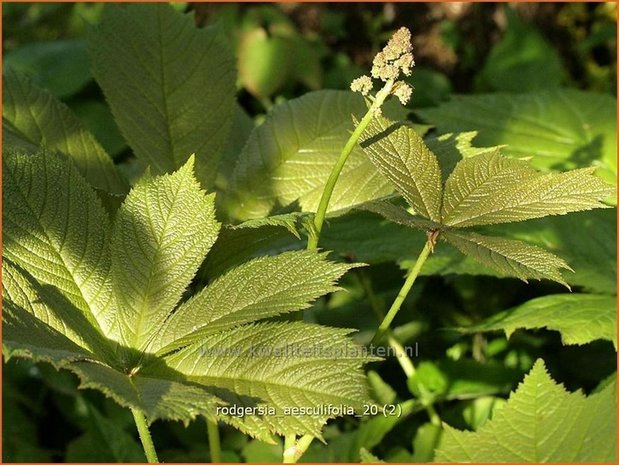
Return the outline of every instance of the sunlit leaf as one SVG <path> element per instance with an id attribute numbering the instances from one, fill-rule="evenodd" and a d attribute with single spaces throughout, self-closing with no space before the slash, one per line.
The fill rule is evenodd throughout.
<path id="1" fill-rule="evenodd" d="M 616 99 L 609 95 L 568 89 L 555 89 L 516 95 L 499 93 L 483 95 L 453 96 L 450 101 L 435 108 L 416 110 L 426 121 L 436 126 L 440 133 L 470 131 L 479 131 L 474 143 L 478 146 L 506 145 L 505 154 L 518 157 L 532 157 L 531 162 L 535 168 L 561 170 L 594 166 L 599 167 L 597 174 L 611 182 L 616 182 L 617 163 Z"/>
<path id="2" fill-rule="evenodd" d="M 535 298 L 511 309 L 496 314 L 482 322 L 473 326 L 461 329 L 467 332 L 473 332 L 503 330 L 508 338 L 516 329 L 523 328 L 528 329 L 545 328 L 560 331 L 564 344 L 585 344 L 600 339 L 610 340 L 617 347 L 616 297 L 608 295 L 576 294 L 558 294 Z"/>
<path id="3" fill-rule="evenodd" d="M 543 361 L 539 360 L 507 402 L 506 406 L 496 412 L 494 418 L 485 424 L 477 432 L 460 431 L 446 425 L 440 447 L 437 451 L 436 460 L 440 462 L 585 462 L 616 462 L 616 384 L 612 383 L 601 392 L 586 397 L 581 392 L 569 393 L 549 376 Z"/>
<path id="4" fill-rule="evenodd" d="M 30 80 L 12 71 L 8 71 L 3 74 L 3 103 L 2 107 L 3 123 L 3 136 L 8 133 L 4 148 L 9 150 L 16 137 L 19 142 L 16 148 L 43 147 L 53 151 L 58 151 L 72 159 L 81 174 L 95 187 L 114 193 L 126 193 L 127 185 L 115 168 L 110 157 L 92 135 L 82 125 L 69 108 L 46 91 L 34 86 Z"/>
<path id="5" fill-rule="evenodd" d="M 562 215 L 566 213 L 605 207 L 601 202 L 615 191 L 612 187 L 597 177 L 593 176 L 593 167 L 561 173 L 553 173 L 543 174 L 533 169 L 526 161 L 509 158 L 500 155 L 497 150 L 464 159 L 457 164 L 446 183 L 443 205 L 442 220 L 446 225 L 460 227 L 521 221 L 551 215 Z"/>
<path id="6" fill-rule="evenodd" d="M 346 91 L 325 90 L 309 93 L 299 98 L 287 101 L 273 108 L 264 123 L 253 131 L 240 156 L 233 174 L 232 191 L 225 203 L 230 216 L 238 220 L 265 217 L 278 208 L 289 205 L 296 201 L 303 211 L 316 211 L 323 188 L 331 170 L 353 129 L 352 115 L 360 119 L 368 109 L 361 95 Z M 394 188 L 371 164 L 358 145 L 351 154 L 336 185 L 329 207 L 330 212 L 341 209 L 392 193 Z M 389 114 L 401 115 L 406 113 L 394 104 Z"/>
<path id="7" fill-rule="evenodd" d="M 398 191 L 418 214 L 437 222 L 441 220 L 441 195 L 442 191 L 441 172 L 436 155 L 432 153 L 414 129 L 406 124 L 395 123 L 377 114 L 372 120 L 363 134 L 361 145 L 370 159 L 381 173 L 392 182 Z"/>

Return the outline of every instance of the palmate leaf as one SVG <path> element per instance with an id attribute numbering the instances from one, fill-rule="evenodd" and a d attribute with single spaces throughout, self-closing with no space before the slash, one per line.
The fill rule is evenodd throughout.
<path id="1" fill-rule="evenodd" d="M 600 339 L 612 341 L 616 349 L 617 343 L 616 296 L 607 295 L 582 294 L 559 294 L 544 296 L 530 300 L 521 305 L 494 315 L 479 324 L 459 329 L 468 333 L 475 332 L 503 330 L 508 338 L 518 328 L 534 329 L 539 328 L 545 328 L 560 331 L 563 344 L 585 344 Z"/>
<path id="2" fill-rule="evenodd" d="M 611 383 L 600 392 L 586 397 L 580 392 L 570 393 L 550 378 L 542 361 L 538 360 L 519 388 L 510 397 L 506 405 L 495 413 L 493 419 L 487 422 L 476 432 L 460 431 L 446 425 L 440 446 L 435 457 L 438 462 L 583 462 L 616 462 L 616 383 Z"/>
<path id="3" fill-rule="evenodd" d="M 171 172 L 184 164 L 191 153 L 196 153 L 196 170 L 203 185 L 209 187 L 213 184 L 231 125 L 234 109 L 235 79 L 234 58 L 221 29 L 211 27 L 197 29 L 191 16 L 178 13 L 167 3 L 106 6 L 102 20 L 89 37 L 89 45 L 93 74 L 103 90 L 122 133 L 137 156 L 150 164 L 155 174 Z"/>
<path id="4" fill-rule="evenodd" d="M 92 134 L 85 129 L 68 107 L 46 91 L 33 85 L 30 79 L 20 75 L 13 71 L 6 71 L 3 75 L 2 109 L 4 149 L 25 148 L 30 149 L 42 146 L 54 151 L 58 151 L 72 159 L 79 171 L 94 187 L 117 194 L 123 194 L 128 190 L 128 185 L 115 168 L 111 159 Z"/>
<path id="5" fill-rule="evenodd" d="M 180 382 L 178 376 L 168 374 L 157 377 L 129 376 L 127 367 L 121 362 L 126 358 L 111 341 L 97 334 L 97 327 L 79 326 L 67 316 L 77 311 L 67 302 L 63 305 L 53 301 L 49 305 L 43 300 L 47 295 L 36 295 L 23 288 L 20 283 L 32 279 L 23 271 L 11 266 L 9 261 L 3 260 L 3 272 L 12 275 L 7 281 L 3 280 L 3 352 L 5 357 L 26 357 L 37 361 L 48 362 L 59 368 L 69 369 L 79 376 L 82 388 L 95 388 L 124 406 L 140 409 L 152 420 L 160 417 L 187 421 L 200 414 L 214 418 L 214 410 L 217 400 L 207 388 Z M 14 295 L 27 292 L 26 297 L 36 303 L 36 309 L 25 300 L 14 301 Z M 75 330 L 84 332 L 75 338 Z"/>
<path id="6" fill-rule="evenodd" d="M 503 274 L 522 278 L 548 278 L 567 285 L 560 272 L 561 268 L 570 269 L 564 261 L 538 247 L 519 242 L 485 236 L 472 232 L 458 232 L 468 227 L 514 222 L 599 208 L 609 207 L 602 202 L 614 192 L 614 188 L 593 175 L 593 167 L 562 173 L 542 173 L 535 170 L 526 161 L 501 156 L 499 147 L 474 150 L 470 145 L 471 134 L 438 138 L 433 144 L 441 159 L 429 150 L 414 129 L 381 117 L 370 125 L 369 135 L 362 145 L 366 153 L 385 177 L 392 181 L 407 202 L 421 218 L 417 218 L 406 211 L 388 204 L 375 203 L 366 208 L 402 225 L 434 231 L 466 255 Z M 442 186 L 443 172 L 452 170 Z M 440 163 L 444 163 L 445 169 L 441 170 Z"/>
<path id="7" fill-rule="evenodd" d="M 445 225 L 461 227 L 513 222 L 553 215 L 557 215 L 603 207 L 602 201 L 614 192 L 613 188 L 597 177 L 593 176 L 594 168 L 587 168 L 561 173 L 541 173 L 533 169 L 526 161 L 504 157 L 496 150 L 465 159 L 459 162 L 446 182 L 443 203 L 442 220 Z"/>
<path id="8" fill-rule="evenodd" d="M 603 209 L 576 213 L 564 216 L 553 216 L 519 223 L 498 225 L 483 228 L 483 235 L 495 235 L 508 239 L 522 241 L 551 251 L 562 258 L 574 269 L 574 273 L 566 273 L 563 278 L 571 286 L 581 286 L 590 292 L 605 294 L 616 294 L 616 209 Z M 325 226 L 320 243 L 327 249 L 351 256 L 364 263 L 375 264 L 395 261 L 402 267 L 408 269 L 427 238 L 423 234 L 411 233 L 409 226 L 403 226 L 364 212 L 358 211 L 332 220 Z M 494 268 L 482 265 L 472 257 L 464 255 L 456 248 L 448 245 L 435 247 L 435 253 L 431 255 L 421 271 L 422 275 L 475 275 L 506 276 Z M 281 238 L 277 244 L 279 249 L 286 249 L 292 246 L 291 241 L 285 242 Z M 414 220 L 420 224 L 419 220 L 428 221 L 416 216 Z"/>
<path id="9" fill-rule="evenodd" d="M 384 176 L 389 179 L 414 210 L 419 214 L 436 222 L 441 221 L 441 195 L 442 191 L 441 172 L 436 155 L 431 152 L 414 129 L 406 124 L 394 123 L 378 114 L 372 119 L 362 137 L 361 145 L 370 159 Z"/>
<path id="10" fill-rule="evenodd" d="M 334 289 L 336 280 L 351 266 L 329 262 L 322 252 L 296 252 L 258 259 L 230 271 L 189 301 L 175 308 L 184 290 L 216 237 L 218 226 L 213 214 L 213 197 L 201 191 L 192 171 L 192 160 L 174 174 L 142 178 L 117 212 L 112 230 L 98 198 L 66 157 L 49 153 L 25 154 L 8 152 L 4 158 L 5 188 L 3 267 L 4 357 L 27 357 L 73 371 L 81 378 L 81 387 L 98 389 L 124 406 L 142 410 L 151 422 L 159 417 L 188 421 L 199 415 L 222 419 L 267 442 L 276 434 L 320 434 L 321 426 L 338 412 L 311 412 L 299 420 L 293 415 L 270 417 L 248 416 L 242 419 L 216 411 L 217 405 L 267 405 L 280 411 L 286 407 L 306 407 L 319 401 L 357 408 L 369 400 L 361 366 L 369 360 L 347 335 L 348 330 L 325 328 L 304 323 L 251 323 L 255 320 L 307 307 L 313 300 Z M 317 355 L 300 352 L 264 356 L 249 370 L 250 360 L 241 356 L 256 345 L 265 348 L 291 346 L 301 350 L 319 350 Z M 220 357 L 203 357 L 210 349 L 229 349 Z M 214 324 L 212 330 L 201 323 L 197 334 L 193 328 L 201 318 Z M 179 316 L 192 319 L 192 327 L 185 327 Z M 81 269 L 88 264 L 90 274 Z"/>
<path id="11" fill-rule="evenodd" d="M 351 115 L 361 118 L 368 108 L 360 95 L 346 91 L 324 90 L 310 93 L 276 106 L 262 125 L 253 131 L 238 159 L 232 178 L 232 192 L 225 202 L 229 215 L 238 220 L 267 217 L 275 208 L 288 205 L 297 201 L 303 211 L 316 211 L 324 185 L 334 164 L 353 129 Z M 329 205 L 330 212 L 341 209 L 392 193 L 394 188 L 372 165 L 364 155 L 362 149 L 357 146 L 352 152 L 340 176 Z M 385 107 L 385 111 L 396 118 L 406 114 L 403 108 L 393 104 Z"/>

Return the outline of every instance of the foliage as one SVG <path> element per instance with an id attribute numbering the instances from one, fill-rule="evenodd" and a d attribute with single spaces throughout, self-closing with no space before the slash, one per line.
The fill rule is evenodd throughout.
<path id="1" fill-rule="evenodd" d="M 616 422 L 616 408 L 606 408 L 615 401 L 616 384 L 611 383 L 600 392 L 586 397 L 581 393 L 569 393 L 550 378 L 542 361 L 538 361 L 520 386 L 510 397 L 505 407 L 499 410 L 494 418 L 474 433 L 458 431 L 446 426 L 441 446 L 437 449 L 437 460 L 444 462 L 538 462 L 614 462 L 616 458 L 615 440 L 612 427 Z M 517 448 L 509 447 L 518 444 Z"/>
<path id="2" fill-rule="evenodd" d="M 538 247 L 507 239 L 486 236 L 465 230 L 470 227 L 521 221 L 551 215 L 557 215 L 603 207 L 601 201 L 612 194 L 610 186 L 592 175 L 593 169 L 587 168 L 565 173 L 543 174 L 532 169 L 526 161 L 504 157 L 495 149 L 462 159 L 454 166 L 443 187 L 439 159 L 428 148 L 414 130 L 405 124 L 395 123 L 383 117 L 377 117 L 369 126 L 362 146 L 379 171 L 390 180 L 415 212 L 425 218 L 420 220 L 400 207 L 383 203 L 373 203 L 366 207 L 394 222 L 426 231 L 449 242 L 463 253 L 500 272 L 522 278 L 548 278 L 567 285 L 559 270 L 570 268 L 563 260 Z"/>
<path id="3" fill-rule="evenodd" d="M 193 175 L 193 158 L 175 174 L 156 177 L 147 174 L 131 191 L 117 213 L 113 229 L 97 197 L 68 160 L 46 152 L 31 154 L 8 152 L 4 158 L 4 240 L 3 295 L 6 356 L 26 356 L 76 371 L 85 387 L 95 387 L 124 405 L 145 411 L 151 421 L 158 418 L 189 420 L 199 413 L 231 422 L 250 434 L 270 441 L 270 433 L 320 435 L 320 426 L 331 414 L 303 417 L 302 422 L 285 416 L 270 418 L 248 417 L 244 420 L 216 413 L 215 404 L 246 405 L 250 398 L 279 410 L 291 406 L 308 408 L 323 400 L 359 408 L 365 402 L 363 379 L 357 369 L 365 360 L 361 357 L 332 358 L 347 345 L 346 330 L 319 328 L 303 323 L 257 323 L 253 321 L 307 306 L 311 300 L 334 289 L 332 284 L 350 267 L 326 262 L 323 254 L 300 252 L 257 260 L 228 273 L 176 309 L 181 296 L 216 237 L 219 226 L 213 215 L 213 196 L 203 193 Z M 297 352 L 280 352 L 296 343 L 307 349 L 322 348 L 311 357 L 298 358 Z M 237 287 L 242 282 L 249 290 L 238 294 L 236 303 L 223 298 L 227 287 Z M 251 356 L 257 363 L 252 371 L 246 364 Z M 287 267 L 297 262 L 307 269 L 294 267 L 294 274 Z M 327 377 L 333 384 L 317 382 Z M 210 329 L 205 315 L 212 317 Z M 89 225 L 85 235 L 82 224 Z"/>
<path id="4" fill-rule="evenodd" d="M 592 165 L 599 166 L 599 172 L 606 180 L 616 182 L 616 100 L 607 95 L 569 89 L 555 89 L 523 94 L 488 94 L 465 96 L 457 96 L 435 108 L 418 110 L 419 114 L 429 122 L 435 123 L 440 132 L 479 131 L 475 141 L 480 146 L 506 145 L 505 154 L 518 157 L 531 157 L 532 166 L 542 169 L 570 169 Z"/>

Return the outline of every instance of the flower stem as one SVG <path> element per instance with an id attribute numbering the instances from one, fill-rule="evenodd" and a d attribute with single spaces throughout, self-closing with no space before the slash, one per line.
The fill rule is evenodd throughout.
<path id="1" fill-rule="evenodd" d="M 144 451 L 146 458 L 148 463 L 159 463 L 156 451 L 154 447 L 149 429 L 147 425 L 146 420 L 143 414 L 140 410 L 131 408 L 134 419 Z"/>
<path id="2" fill-rule="evenodd" d="M 399 311 L 401 306 L 411 289 L 423 265 L 429 256 L 434 246 L 434 239 L 429 237 L 424 247 L 420 253 L 405 282 L 382 322 L 379 326 L 371 342 L 373 344 L 377 343 L 384 336 L 393 320 Z"/>
<path id="3" fill-rule="evenodd" d="M 220 438 L 218 426 L 216 422 L 207 419 L 207 431 L 211 463 L 217 463 L 221 462 L 221 453 Z"/>
<path id="4" fill-rule="evenodd" d="M 385 85 L 377 94 L 372 104 L 367 112 L 360 121 L 343 148 L 338 159 L 333 167 L 328 179 L 325 185 L 314 220 L 314 231 L 308 238 L 307 250 L 317 250 L 319 238 L 331 197 L 340 174 L 350 154 L 356 145 L 363 132 L 371 121 L 390 93 L 394 85 L 394 81 L 390 79 Z"/>

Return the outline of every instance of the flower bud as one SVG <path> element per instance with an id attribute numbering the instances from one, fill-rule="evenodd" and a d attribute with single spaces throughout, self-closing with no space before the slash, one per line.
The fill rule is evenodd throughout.
<path id="1" fill-rule="evenodd" d="M 382 51 L 375 56 L 371 73 L 373 77 L 386 81 L 397 79 L 401 71 L 407 76 L 411 74 L 411 70 L 414 65 L 414 60 L 412 52 L 411 35 L 410 31 L 403 27 L 396 31 Z"/>
<path id="2" fill-rule="evenodd" d="M 412 93 L 412 88 L 407 84 L 399 80 L 396 84 L 397 88 L 395 88 L 394 94 L 400 101 L 402 105 L 406 105 L 409 101 L 411 97 Z"/>
<path id="3" fill-rule="evenodd" d="M 359 77 L 352 81 L 350 87 L 353 92 L 359 92 L 364 96 L 369 94 L 372 89 L 373 85 L 371 78 L 366 75 L 362 75 L 364 76 Z"/>

